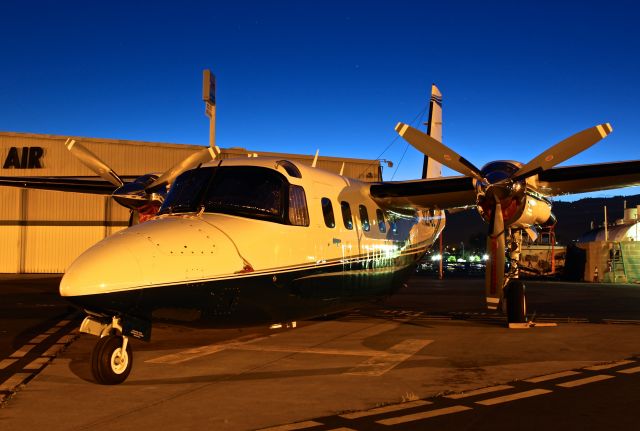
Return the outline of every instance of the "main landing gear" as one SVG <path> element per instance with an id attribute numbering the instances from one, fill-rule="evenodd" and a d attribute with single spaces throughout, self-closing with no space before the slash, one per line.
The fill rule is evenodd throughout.
<path id="1" fill-rule="evenodd" d="M 503 310 L 506 315 L 509 327 L 516 327 L 520 325 L 527 324 L 526 311 L 526 304 L 525 285 L 519 278 L 519 269 L 518 265 L 521 253 L 522 233 L 521 229 L 508 229 L 506 238 L 509 264 L 509 270 L 505 277 L 507 282 L 503 290 Z"/>
<path id="2" fill-rule="evenodd" d="M 83 321 L 80 328 L 80 332 L 88 333 L 100 337 L 93 350 L 91 356 L 91 373 L 98 384 L 111 385 L 119 384 L 125 381 L 131 372 L 133 361 L 133 355 L 128 336 L 124 334 L 123 328 L 119 317 L 113 317 L 111 323 L 106 323 L 92 316 L 88 316 Z"/>

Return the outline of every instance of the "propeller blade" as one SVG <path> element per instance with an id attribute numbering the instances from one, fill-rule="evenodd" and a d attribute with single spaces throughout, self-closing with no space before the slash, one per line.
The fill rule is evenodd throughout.
<path id="1" fill-rule="evenodd" d="M 426 134 L 406 124 L 399 122 L 395 128 L 399 135 L 415 148 L 425 155 L 450 168 L 467 176 L 472 177 L 480 181 L 484 181 L 479 169 L 470 162 L 437 140 Z"/>
<path id="2" fill-rule="evenodd" d="M 487 238 L 487 253 L 489 257 L 486 267 L 485 278 L 485 292 L 488 309 L 496 310 L 501 299 L 504 282 L 505 254 L 505 246 L 504 223 L 500 202 L 497 199 L 495 205 L 489 229 L 489 234 Z"/>
<path id="3" fill-rule="evenodd" d="M 605 123 L 583 130 L 560 142 L 545 151 L 520 168 L 512 177 L 516 181 L 539 173 L 545 170 L 549 169 L 587 149 L 607 136 L 612 132 L 612 128 L 609 123 Z"/>
<path id="4" fill-rule="evenodd" d="M 82 163 L 98 175 L 116 186 L 121 187 L 124 183 L 116 173 L 106 164 L 84 146 L 72 139 L 68 139 L 65 143 L 65 145 L 70 152 Z"/>
<path id="5" fill-rule="evenodd" d="M 215 159 L 220 154 L 220 150 L 217 146 L 213 148 L 209 147 L 192 154 L 165 172 L 149 185 L 145 188 L 148 190 L 163 184 L 170 183 L 178 176 L 185 171 L 204 163 Z"/>

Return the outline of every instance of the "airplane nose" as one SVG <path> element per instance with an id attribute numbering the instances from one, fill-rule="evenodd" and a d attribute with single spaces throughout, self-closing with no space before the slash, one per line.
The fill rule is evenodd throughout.
<path id="1" fill-rule="evenodd" d="M 126 237 L 116 235 L 98 243 L 83 253 L 69 266 L 60 283 L 60 295 L 64 297 L 91 295 L 120 291 L 134 287 L 146 285 L 138 258 L 131 250 Z"/>

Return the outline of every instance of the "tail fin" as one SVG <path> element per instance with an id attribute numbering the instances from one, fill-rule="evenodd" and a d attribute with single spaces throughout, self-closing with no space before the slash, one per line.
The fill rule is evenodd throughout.
<path id="1" fill-rule="evenodd" d="M 428 122 L 424 124 L 427 126 L 427 133 L 433 138 L 441 142 L 442 142 L 442 96 L 435 84 L 432 83 Z M 440 163 L 424 155 L 422 178 L 436 178 L 442 176 L 442 168 Z"/>

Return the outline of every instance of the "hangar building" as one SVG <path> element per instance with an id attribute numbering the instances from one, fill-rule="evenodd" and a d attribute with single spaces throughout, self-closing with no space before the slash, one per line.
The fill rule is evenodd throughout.
<path id="1" fill-rule="evenodd" d="M 0 187 L 0 273 L 61 273 L 83 251 L 98 241 L 127 226 L 130 213 L 107 196 L 6 187 Z M 0 132 L 0 176 L 85 176 L 96 177 L 94 173 L 77 160 L 64 146 L 67 136 L 4 132 Z M 163 172 L 203 146 L 78 137 L 74 138 L 89 149 L 121 176 L 139 175 Z M 365 181 L 381 181 L 381 170 L 379 160 L 350 159 L 319 156 L 317 167 L 339 173 L 344 162 L 343 175 Z M 259 152 L 263 156 L 274 156 L 311 165 L 314 156 Z M 221 158 L 244 157 L 252 151 L 239 148 L 222 149 Z"/>

